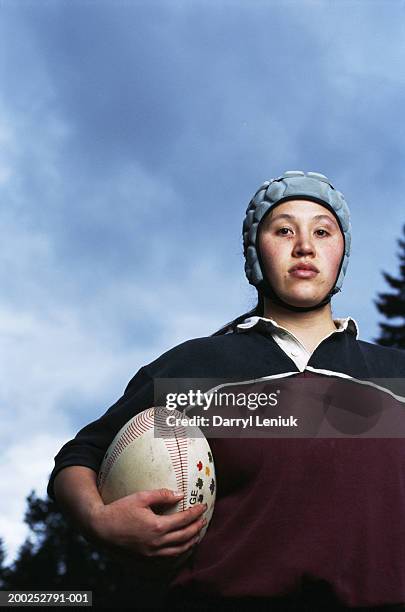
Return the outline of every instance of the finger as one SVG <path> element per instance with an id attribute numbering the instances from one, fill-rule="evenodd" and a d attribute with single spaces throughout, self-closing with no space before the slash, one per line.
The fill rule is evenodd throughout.
<path id="1" fill-rule="evenodd" d="M 207 508 L 207 504 L 199 504 L 186 510 L 177 512 L 169 515 L 159 515 L 159 522 L 161 527 L 161 531 L 166 533 L 184 528 L 192 523 L 203 515 Z"/>
<path id="2" fill-rule="evenodd" d="M 160 537 L 159 541 L 159 547 L 172 546 L 174 545 L 187 543 L 191 539 L 197 536 L 200 537 L 201 530 L 204 528 L 207 523 L 207 521 L 204 517 L 195 521 L 189 526 L 183 529 L 170 532 Z"/>
<path id="3" fill-rule="evenodd" d="M 166 505 L 178 503 L 184 497 L 184 493 L 177 491 L 173 491 L 169 489 L 165 488 L 149 490 L 139 492 L 135 494 L 139 503 L 144 507 L 154 505 Z"/>
<path id="4" fill-rule="evenodd" d="M 186 543 L 180 546 L 174 546 L 164 547 L 155 552 L 155 557 L 175 557 L 191 549 L 199 540 L 199 535 L 190 540 Z"/>

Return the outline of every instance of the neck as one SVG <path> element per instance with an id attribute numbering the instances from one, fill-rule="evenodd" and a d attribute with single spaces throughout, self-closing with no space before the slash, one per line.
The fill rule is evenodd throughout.
<path id="1" fill-rule="evenodd" d="M 330 303 L 316 310 L 308 312 L 296 312 L 290 311 L 273 302 L 269 298 L 264 298 L 264 317 L 273 319 L 280 325 L 294 334 L 307 349 L 311 354 L 314 349 L 325 336 L 336 330 L 336 327 L 333 321 Z"/>

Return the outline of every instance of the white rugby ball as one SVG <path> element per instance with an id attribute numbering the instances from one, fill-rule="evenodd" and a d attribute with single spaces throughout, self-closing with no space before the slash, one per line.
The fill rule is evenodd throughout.
<path id="1" fill-rule="evenodd" d="M 197 427 L 184 424 L 184 420 L 188 420 L 185 414 L 162 407 L 152 407 L 138 414 L 126 423 L 117 434 L 110 445 L 103 459 L 97 479 L 97 484 L 101 497 L 106 504 L 133 493 L 148 490 L 163 488 L 183 492 L 184 496 L 179 503 L 168 506 L 162 513 L 169 514 L 186 509 L 198 503 L 207 503 L 207 509 L 204 514 L 207 523 L 200 532 L 199 542 L 205 534 L 213 513 L 216 494 L 216 482 L 214 462 L 210 446 L 202 431 Z M 169 416 L 173 419 L 182 419 L 183 423 L 179 425 L 168 425 L 167 420 Z"/>

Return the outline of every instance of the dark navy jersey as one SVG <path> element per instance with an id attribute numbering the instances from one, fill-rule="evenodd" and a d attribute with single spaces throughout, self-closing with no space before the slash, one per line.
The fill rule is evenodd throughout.
<path id="1" fill-rule="evenodd" d="M 345 606 L 375 606 L 405 602 L 405 438 L 390 431 L 386 435 L 342 436 L 236 438 L 217 437 L 209 440 L 214 457 L 217 481 L 217 496 L 213 517 L 206 534 L 173 580 L 172 590 L 191 590 L 196 595 L 224 598 L 276 598 L 297 591 L 305 580 L 321 581 L 329 586 Z M 350 328 L 326 337 L 313 352 L 305 369 L 301 371 L 276 342 L 265 325 L 257 325 L 244 332 L 193 339 L 176 346 L 151 363 L 141 368 L 129 383 L 122 397 L 101 417 L 85 427 L 58 452 L 48 486 L 48 495 L 54 499 L 53 482 L 56 474 L 66 466 L 79 465 L 98 471 L 107 448 L 121 427 L 136 414 L 154 405 L 154 379 L 228 379 L 235 382 L 312 379 L 321 390 L 323 381 L 333 378 L 354 386 L 364 394 L 356 398 L 356 411 L 368 413 L 375 404 L 394 411 L 400 431 L 404 406 L 405 352 L 361 341 Z M 308 394 L 305 410 L 310 414 L 322 400 L 322 390 L 318 398 Z M 340 401 L 346 396 L 339 387 Z"/>

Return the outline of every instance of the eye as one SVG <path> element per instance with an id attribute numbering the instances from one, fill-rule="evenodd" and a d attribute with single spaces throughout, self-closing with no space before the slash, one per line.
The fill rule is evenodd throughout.
<path id="1" fill-rule="evenodd" d="M 279 228 L 276 232 L 276 234 L 284 235 L 288 235 L 288 232 L 293 230 L 289 229 L 291 228 L 285 227 L 281 227 L 283 228 Z"/>
<path id="2" fill-rule="evenodd" d="M 325 229 L 319 229 L 315 231 L 322 237 L 327 236 L 325 235 L 329 235 L 329 231 L 328 233 Z M 318 233 L 321 232 L 321 234 Z"/>

